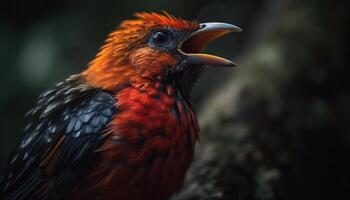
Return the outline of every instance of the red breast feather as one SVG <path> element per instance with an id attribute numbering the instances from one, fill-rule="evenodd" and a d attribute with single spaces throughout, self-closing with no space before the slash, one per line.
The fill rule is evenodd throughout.
<path id="1" fill-rule="evenodd" d="M 148 86 L 141 89 L 128 87 L 119 92 L 115 97 L 118 103 L 118 114 L 111 123 L 110 139 L 98 150 L 103 153 L 103 158 L 99 164 L 92 170 L 89 176 L 77 191 L 81 192 L 80 197 L 86 198 L 96 191 L 103 192 L 103 196 L 99 196 L 100 199 L 120 199 L 129 200 L 144 199 L 161 200 L 166 199 L 174 192 L 179 190 L 181 186 L 187 170 L 193 158 L 194 150 L 194 144 L 198 136 L 198 127 L 196 118 L 192 111 L 183 108 L 190 108 L 187 102 L 180 102 L 174 95 L 170 86 L 168 86 L 167 92 L 160 92 L 159 88 Z"/>

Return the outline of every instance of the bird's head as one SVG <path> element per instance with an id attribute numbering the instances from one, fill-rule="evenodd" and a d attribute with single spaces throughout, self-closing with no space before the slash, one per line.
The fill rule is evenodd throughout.
<path id="1" fill-rule="evenodd" d="M 117 29 L 111 33 L 95 59 L 91 62 L 89 67 L 83 74 L 89 84 L 109 90 L 117 88 L 124 84 L 132 84 L 140 87 L 146 84 L 170 82 L 188 87 L 196 80 L 199 73 L 204 66 L 235 66 L 234 62 L 217 56 L 200 53 L 211 41 L 227 33 L 241 31 L 241 29 L 233 25 L 224 23 L 198 23 L 176 18 L 166 13 L 162 15 L 154 13 L 136 13 L 136 19 L 123 21 Z"/>

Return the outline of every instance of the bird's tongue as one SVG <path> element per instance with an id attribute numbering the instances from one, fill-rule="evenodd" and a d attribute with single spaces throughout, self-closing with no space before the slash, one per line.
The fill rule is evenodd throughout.
<path id="1" fill-rule="evenodd" d="M 201 51 L 211 42 L 217 38 L 230 32 L 240 32 L 241 30 L 240 28 L 230 24 L 222 23 L 204 23 L 200 25 L 200 29 L 191 34 L 188 38 L 179 45 L 179 49 L 186 57 L 186 61 L 188 64 L 203 65 L 227 66 L 236 66 L 237 64 L 227 59 L 212 55 L 202 53 L 198 53 Z"/>

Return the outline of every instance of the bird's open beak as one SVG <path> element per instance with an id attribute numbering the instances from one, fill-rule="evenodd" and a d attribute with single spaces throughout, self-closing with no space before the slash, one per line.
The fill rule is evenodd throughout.
<path id="1" fill-rule="evenodd" d="M 238 27 L 230 24 L 224 23 L 200 23 L 200 29 L 194 32 L 179 45 L 179 51 L 183 53 L 186 57 L 185 63 L 189 64 L 204 65 L 227 66 L 236 66 L 237 64 L 227 59 L 212 55 L 200 53 L 208 44 L 217 38 L 228 33 L 233 32 L 240 32 L 243 30 Z"/>

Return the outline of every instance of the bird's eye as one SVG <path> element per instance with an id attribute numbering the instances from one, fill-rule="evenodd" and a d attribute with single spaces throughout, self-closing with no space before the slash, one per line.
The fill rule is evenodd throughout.
<path id="1" fill-rule="evenodd" d="M 157 31 L 152 34 L 151 39 L 152 43 L 157 44 L 159 45 L 164 44 L 168 42 L 170 38 L 170 34 L 168 32 L 164 31 Z"/>

